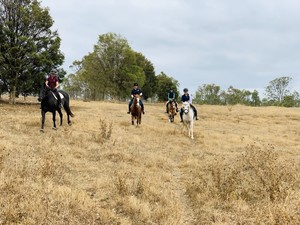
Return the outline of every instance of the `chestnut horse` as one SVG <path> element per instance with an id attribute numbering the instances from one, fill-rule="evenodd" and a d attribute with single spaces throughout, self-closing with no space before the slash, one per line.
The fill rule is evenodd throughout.
<path id="1" fill-rule="evenodd" d="M 175 115 L 177 114 L 176 111 L 175 101 L 174 100 L 170 100 L 168 104 L 168 110 L 169 122 L 172 122 L 170 123 L 174 122 Z"/>
<path id="2" fill-rule="evenodd" d="M 135 124 L 135 120 L 136 120 L 136 125 L 137 127 L 140 123 L 141 125 L 141 112 L 142 114 L 141 110 L 140 99 L 140 95 L 136 94 L 133 98 L 133 101 L 131 106 L 130 109 L 132 121 L 132 125 L 134 125 Z"/>

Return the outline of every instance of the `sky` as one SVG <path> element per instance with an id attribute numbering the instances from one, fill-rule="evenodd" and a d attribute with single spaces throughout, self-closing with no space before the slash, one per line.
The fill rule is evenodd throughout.
<path id="1" fill-rule="evenodd" d="M 62 41 L 61 50 L 65 56 L 63 67 L 69 73 L 75 72 L 68 67 L 76 60 L 80 60 L 92 51 L 100 35 L 112 32 L 126 39 L 133 50 L 142 53 L 148 60 L 152 62 L 157 75 L 162 72 L 179 81 L 181 94 L 183 88 L 188 88 L 191 95 L 203 84 L 215 84 L 220 86 L 222 90 L 227 90 L 229 86 L 240 89 L 251 90 L 258 90 L 261 96 L 269 82 L 277 78 L 285 76 L 292 77 L 289 88 L 300 93 L 300 1 L 296 0 L 83 0 L 41 0 L 41 6 L 49 8 L 51 17 L 54 21 L 53 30 L 57 30 Z"/>

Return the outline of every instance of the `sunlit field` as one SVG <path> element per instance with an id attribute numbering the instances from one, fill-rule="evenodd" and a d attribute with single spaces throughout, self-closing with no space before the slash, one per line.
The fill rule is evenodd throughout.
<path id="1" fill-rule="evenodd" d="M 47 112 L 44 133 L 40 133 L 41 115 L 37 98 L 19 99 L 17 104 L 13 106 L 6 103 L 4 96 L 0 104 L 0 224 L 81 224 L 160 225 L 241 224 L 300 224 L 300 108 L 228 106 L 218 106 L 196 105 L 200 119 L 194 123 L 194 141 L 189 138 L 186 130 L 179 121 L 179 114 L 175 119 L 175 123 L 169 124 L 164 103 L 155 104 L 145 103 L 145 114 L 139 127 L 131 126 L 131 116 L 127 114 L 127 103 L 70 101 L 70 105 L 75 117 L 71 118 L 72 126 L 68 126 L 65 111 L 63 125 L 56 130 L 52 130 L 52 115 Z"/>

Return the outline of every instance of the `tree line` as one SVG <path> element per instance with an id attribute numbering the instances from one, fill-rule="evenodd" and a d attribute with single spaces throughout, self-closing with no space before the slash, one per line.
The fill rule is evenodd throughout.
<path id="1" fill-rule="evenodd" d="M 63 87 L 74 98 L 81 98 L 95 100 L 113 99 L 123 101 L 128 99 L 133 83 L 137 82 L 143 91 L 143 96 L 146 101 L 166 101 L 168 89 L 172 88 L 180 101 L 179 82 L 171 76 L 163 72 L 156 74 L 154 64 L 141 53 L 133 50 L 126 39 L 120 35 L 113 33 L 106 33 L 99 36 L 92 52 L 73 62 L 72 66 L 74 73 L 66 75 L 66 71 L 60 68 L 64 61 L 64 56 L 60 49 L 61 40 L 57 31 L 52 31 L 53 21 L 48 8 L 42 8 L 38 0 L 0 0 L 0 94 L 9 93 L 11 103 L 15 103 L 15 98 L 20 95 L 37 94 L 47 75 L 52 68 L 56 68 Z M 299 93 L 290 91 L 288 84 L 292 81 L 292 77 L 280 77 L 270 82 L 266 89 L 266 98 L 260 99 L 258 91 L 240 90 L 231 86 L 226 90 L 222 90 L 217 84 L 204 84 L 197 89 L 194 102 L 200 104 L 225 105 L 230 104 L 242 104 L 255 106 L 266 105 L 291 106 L 299 106 Z"/>
<path id="2" fill-rule="evenodd" d="M 64 54 L 59 50 L 60 46 L 61 40 L 57 32 L 51 30 L 53 22 L 48 9 L 42 8 L 39 2 L 35 0 L 0 0 L 0 95 L 6 92 L 10 94 L 10 102 L 15 104 L 15 97 L 20 94 L 33 93 L 37 93 L 41 83 L 45 77 L 45 73 L 49 72 L 51 68 L 62 65 L 64 58 Z M 65 71 L 61 69 L 60 74 L 63 78 Z"/>
<path id="3" fill-rule="evenodd" d="M 290 85 L 292 78 L 287 76 L 283 76 L 270 81 L 265 90 L 265 97 L 261 99 L 259 92 L 256 90 L 252 91 L 246 90 L 242 90 L 235 88 L 231 86 L 226 90 L 221 90 L 220 86 L 213 84 L 204 84 L 198 88 L 195 95 L 194 102 L 199 104 L 220 105 L 230 105 L 241 104 L 251 106 L 273 106 L 296 107 L 300 107 L 300 97 L 298 91 L 291 91 Z"/>
<path id="4" fill-rule="evenodd" d="M 170 76 L 162 72 L 156 76 L 153 63 L 141 53 L 133 50 L 126 39 L 119 35 L 114 33 L 106 33 L 108 34 L 99 35 L 97 43 L 95 44 L 92 52 L 82 58 L 83 60 L 75 61 L 72 66 L 76 73 L 69 75 L 64 84 L 64 88 L 68 91 L 71 96 L 75 98 L 81 97 L 96 100 L 113 99 L 121 101 L 128 99 L 134 83 L 138 83 L 143 92 L 143 98 L 146 100 L 154 99 L 160 101 L 168 100 L 166 94 L 169 88 L 173 88 L 178 93 L 179 82 Z"/>

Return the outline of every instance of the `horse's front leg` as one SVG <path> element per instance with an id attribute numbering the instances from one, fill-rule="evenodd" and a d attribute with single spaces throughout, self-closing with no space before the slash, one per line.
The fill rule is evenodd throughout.
<path id="1" fill-rule="evenodd" d="M 189 136 L 192 138 L 190 139 L 194 139 L 193 132 L 193 123 L 191 123 L 189 127 Z"/>
<path id="2" fill-rule="evenodd" d="M 44 132 L 44 130 L 45 116 L 46 112 L 42 110 L 41 111 L 42 118 L 41 121 L 41 127 L 40 131 L 43 132 Z"/>
<path id="3" fill-rule="evenodd" d="M 134 116 L 132 114 L 132 125 L 134 125 Z"/>
<path id="4" fill-rule="evenodd" d="M 53 129 L 56 129 L 56 111 L 52 112 L 53 118 L 52 116 L 53 124 Z"/>
<path id="5" fill-rule="evenodd" d="M 60 126 L 62 126 L 63 119 L 63 115 L 61 111 L 62 110 L 58 110 L 58 111 L 60 118 Z"/>

